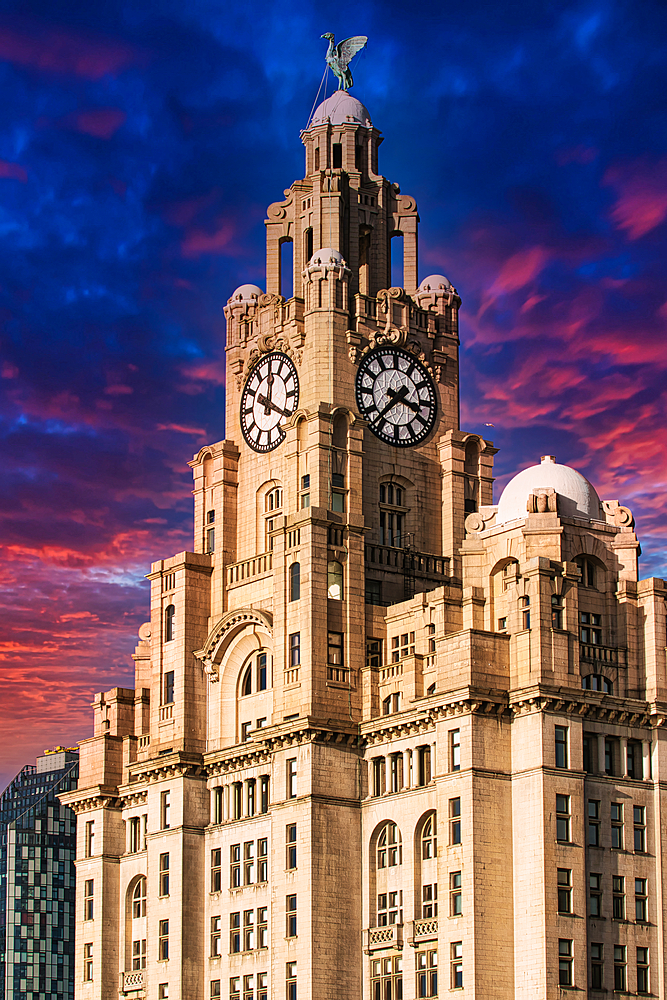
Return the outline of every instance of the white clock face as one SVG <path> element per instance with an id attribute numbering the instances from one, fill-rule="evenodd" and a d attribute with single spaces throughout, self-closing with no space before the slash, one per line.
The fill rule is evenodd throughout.
<path id="1" fill-rule="evenodd" d="M 253 368 L 243 390 L 240 408 L 241 430 L 246 441 L 256 452 L 268 452 L 277 447 L 286 437 L 280 425 L 296 411 L 298 405 L 299 387 L 296 369 L 290 358 L 280 352 L 273 352 L 264 356 Z"/>
<path id="2" fill-rule="evenodd" d="M 371 431 L 383 441 L 393 446 L 404 447 L 413 446 L 422 442 L 435 425 L 437 408 L 435 386 L 425 367 L 412 355 L 398 347 L 382 347 L 373 351 L 362 359 L 357 373 L 355 388 L 357 405 L 364 418 L 368 420 Z"/>

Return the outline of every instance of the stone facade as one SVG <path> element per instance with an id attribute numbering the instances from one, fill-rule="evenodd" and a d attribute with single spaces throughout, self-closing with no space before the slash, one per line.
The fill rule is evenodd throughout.
<path id="1" fill-rule="evenodd" d="M 584 477 L 548 458 L 511 481 L 497 508 L 492 505 L 492 444 L 460 429 L 458 413 L 458 293 L 438 274 L 417 282 L 417 205 L 378 172 L 379 133 L 362 104 L 342 92 L 324 102 L 303 134 L 307 171 L 267 213 L 267 290 L 241 285 L 227 303 L 227 437 L 194 456 L 194 547 L 151 566 L 151 618 L 140 630 L 134 690 L 114 689 L 95 698 L 95 736 L 81 745 L 80 787 L 65 798 L 78 813 L 77 892 L 94 880 L 94 919 L 84 920 L 83 898 L 77 906 L 77 998 L 91 1000 L 130 997 L 249 1000 L 410 1000 L 458 992 L 470 998 L 556 998 L 569 986 L 596 997 L 598 987 L 664 995 L 664 791 L 666 775 L 665 581 L 637 579 L 638 546 L 630 512 L 615 501 L 601 502 Z M 437 424 L 413 447 L 387 445 L 361 415 L 354 392 L 358 365 L 381 347 L 397 347 L 425 367 L 437 398 Z M 253 372 L 271 352 L 292 361 L 300 395 L 259 452 L 241 434 L 240 407 Z M 390 287 L 391 239 L 404 241 L 404 288 Z M 282 297 L 281 245 L 293 243 L 293 297 Z M 269 417 L 276 408 L 269 386 L 256 411 Z M 386 404 L 391 412 L 410 405 L 401 389 Z"/>

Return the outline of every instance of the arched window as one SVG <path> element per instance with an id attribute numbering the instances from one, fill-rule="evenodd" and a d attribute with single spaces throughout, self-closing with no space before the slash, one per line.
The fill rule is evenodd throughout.
<path id="1" fill-rule="evenodd" d="M 336 600 L 342 600 L 343 596 L 343 568 L 340 562 L 336 561 L 329 561 L 327 569 L 328 571 L 327 576 L 328 598 Z"/>
<path id="2" fill-rule="evenodd" d="M 397 866 L 402 864 L 402 841 L 400 831 L 395 823 L 391 822 L 387 822 L 382 829 L 378 838 L 377 855 L 377 869 Z"/>
<path id="3" fill-rule="evenodd" d="M 422 829 L 421 841 L 422 845 L 422 859 L 425 860 L 435 858 L 437 854 L 437 841 L 436 814 L 433 814 L 426 819 Z"/>
<path id="4" fill-rule="evenodd" d="M 289 568 L 289 601 L 296 601 L 300 599 L 300 562 L 293 562 Z"/>
<path id="5" fill-rule="evenodd" d="M 406 492 L 403 487 L 391 482 L 379 484 L 380 526 L 380 544 L 399 548 L 403 546 L 405 539 Z"/>
<path id="6" fill-rule="evenodd" d="M 244 674 L 242 682 L 242 687 L 241 692 L 242 696 L 250 695 L 252 691 L 252 665 L 248 665 Z"/>
<path id="7" fill-rule="evenodd" d="M 132 896 L 132 916 L 134 920 L 146 916 L 146 905 L 147 883 L 146 877 L 142 876 L 138 880 L 134 888 Z"/>
<path id="8" fill-rule="evenodd" d="M 606 693 L 613 694 L 613 686 L 612 682 L 602 675 L 598 674 L 591 674 L 586 676 L 582 677 L 582 688 L 590 690 L 602 691 Z"/>
<path id="9" fill-rule="evenodd" d="M 165 641 L 170 641 L 174 639 L 175 631 L 175 612 L 176 610 L 174 605 L 170 603 L 165 610 Z"/>

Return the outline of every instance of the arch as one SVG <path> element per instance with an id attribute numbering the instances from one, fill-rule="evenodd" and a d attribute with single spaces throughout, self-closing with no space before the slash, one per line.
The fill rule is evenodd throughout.
<path id="1" fill-rule="evenodd" d="M 481 450 L 479 438 L 472 436 L 465 441 L 464 462 L 464 473 L 468 475 L 479 476 L 479 458 Z"/>
<path id="2" fill-rule="evenodd" d="M 125 969 L 131 969 L 133 965 L 133 958 L 138 957 L 140 969 L 142 956 L 141 943 L 146 941 L 146 919 L 147 879 L 145 875 L 140 873 L 132 877 L 128 883 L 125 895 L 125 916 L 124 929 Z M 140 941 L 138 956 L 133 956 L 133 941 Z M 145 945 L 144 943 L 143 958 L 145 965 Z"/>
<path id="3" fill-rule="evenodd" d="M 176 610 L 175 605 L 169 604 L 165 610 L 164 641 L 172 641 L 175 636 L 175 620 Z"/>
<path id="4" fill-rule="evenodd" d="M 592 673 L 587 675 L 582 675 L 582 688 L 588 690 L 593 690 L 600 691 L 604 693 L 613 694 L 613 681 L 607 677 L 602 673 Z"/>
<path id="5" fill-rule="evenodd" d="M 605 592 L 607 583 L 607 567 L 604 561 L 595 554 L 586 552 L 580 552 L 571 559 L 580 569 L 582 574 L 580 586 Z"/>
<path id="6" fill-rule="evenodd" d="M 343 567 L 340 562 L 333 560 L 328 562 L 327 567 L 327 595 L 329 599 L 338 600 L 343 600 Z"/>
<path id="7" fill-rule="evenodd" d="M 415 888 L 414 897 L 414 908 L 415 918 L 433 918 L 437 916 L 438 878 L 437 847 L 437 811 L 433 809 L 423 813 L 415 825 L 414 836 L 414 884 Z"/>
<path id="8" fill-rule="evenodd" d="M 252 665 L 248 665 L 242 677 L 241 690 L 241 696 L 246 696 L 252 694 Z"/>
<path id="9" fill-rule="evenodd" d="M 387 820 L 381 826 L 377 836 L 376 853 L 376 869 L 398 867 L 402 865 L 402 837 L 400 829 L 393 820 Z"/>
<path id="10" fill-rule="evenodd" d="M 404 288 L 405 264 L 405 252 L 403 234 L 399 229 L 391 233 L 390 238 L 390 287 Z"/>
<path id="11" fill-rule="evenodd" d="M 422 860 L 435 860 L 437 857 L 437 814 L 436 810 L 429 810 L 420 820 L 415 828 L 416 836 L 416 847 L 415 854 L 419 856 Z"/>
<path id="12" fill-rule="evenodd" d="M 286 299 L 292 298 L 294 294 L 294 245 L 291 237 L 281 237 L 279 241 L 279 294 Z"/>
<path id="13" fill-rule="evenodd" d="M 300 598 L 300 563 L 297 561 L 291 564 L 289 568 L 289 602 L 298 601 Z"/>
<path id="14" fill-rule="evenodd" d="M 348 446 L 348 438 L 349 416 L 346 410 L 336 410 L 333 416 L 332 427 L 332 443 L 333 447 L 346 450 Z"/>

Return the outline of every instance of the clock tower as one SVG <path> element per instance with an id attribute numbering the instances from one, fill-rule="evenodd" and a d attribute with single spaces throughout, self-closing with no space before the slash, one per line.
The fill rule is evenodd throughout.
<path id="1" fill-rule="evenodd" d="M 515 476 L 492 506 L 492 445 L 458 427 L 458 293 L 442 274 L 418 279 L 417 204 L 378 172 L 379 133 L 362 103 L 342 90 L 323 102 L 302 134 L 306 171 L 268 211 L 266 289 L 244 283 L 226 302 L 226 436 L 194 456 L 194 549 L 151 565 L 151 612 L 134 653 L 136 686 L 95 695 L 95 736 L 81 744 L 79 787 L 62 798 L 77 811 L 77 1000 L 399 1000 L 426 1000 L 452 990 L 500 1000 L 551 1000 L 570 987 L 664 994 L 663 881 L 667 710 L 665 582 L 637 578 L 638 544 L 630 511 L 615 500 L 602 501 L 584 476 L 549 456 Z M 402 247 L 403 283 L 391 285 L 392 240 Z"/>

